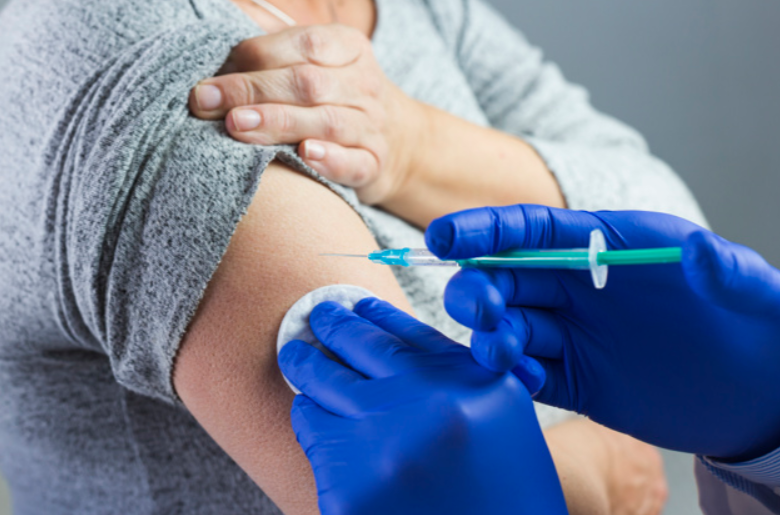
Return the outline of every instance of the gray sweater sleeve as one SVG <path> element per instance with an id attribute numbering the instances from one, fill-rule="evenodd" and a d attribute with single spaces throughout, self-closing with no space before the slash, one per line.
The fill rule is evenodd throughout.
<path id="1" fill-rule="evenodd" d="M 74 97 L 49 156 L 61 182 L 57 192 L 56 251 L 61 258 L 59 277 L 63 325 L 77 342 L 106 352 L 118 383 L 132 390 L 170 402 L 176 401 L 170 378 L 177 346 L 209 280 L 218 265 L 239 220 L 250 203 L 266 165 L 277 156 L 301 168 L 288 148 L 248 146 L 229 139 L 219 122 L 198 121 L 189 115 L 187 105 L 188 91 L 199 79 L 212 75 L 224 61 L 232 46 L 247 36 L 233 24 L 223 27 L 217 22 L 203 21 L 175 28 L 132 44 L 103 64 Z"/>
<path id="2" fill-rule="evenodd" d="M 570 208 L 589 210 L 639 209 L 666 212 L 687 218 L 699 224 L 706 224 L 705 218 L 686 186 L 665 163 L 650 154 L 643 138 L 634 130 L 622 123 L 597 111 L 590 105 L 587 92 L 582 88 L 567 82 L 557 66 L 544 60 L 541 51 L 533 46 L 499 14 L 481 0 L 429 0 L 441 31 L 465 71 L 475 95 L 493 127 L 524 139 L 536 149 L 556 178 Z"/>

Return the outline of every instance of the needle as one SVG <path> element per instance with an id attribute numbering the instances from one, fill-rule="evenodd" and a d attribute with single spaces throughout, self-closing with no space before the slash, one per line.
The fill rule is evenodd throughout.
<path id="1" fill-rule="evenodd" d="M 320 256 L 324 256 L 343 257 L 352 257 L 367 258 L 368 256 L 369 255 L 359 254 L 349 254 L 327 253 L 322 253 L 318 255 Z"/>

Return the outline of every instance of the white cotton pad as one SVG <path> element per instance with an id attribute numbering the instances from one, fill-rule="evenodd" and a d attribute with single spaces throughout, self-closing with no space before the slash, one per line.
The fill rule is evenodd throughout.
<path id="1" fill-rule="evenodd" d="M 277 355 L 284 345 L 293 340 L 301 340 L 318 348 L 332 359 L 336 360 L 334 356 L 316 339 L 309 325 L 309 316 L 316 305 L 326 301 L 334 301 L 351 310 L 361 300 L 368 297 L 377 297 L 371 292 L 363 288 L 351 285 L 332 285 L 320 288 L 307 294 L 300 299 L 288 310 L 281 323 L 277 339 Z M 296 394 L 300 393 L 285 376 L 285 381 Z"/>

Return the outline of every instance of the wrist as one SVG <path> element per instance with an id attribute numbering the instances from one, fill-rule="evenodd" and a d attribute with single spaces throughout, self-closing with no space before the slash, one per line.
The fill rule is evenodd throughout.
<path id="1" fill-rule="evenodd" d="M 416 189 L 420 179 L 420 171 L 425 170 L 429 159 L 431 144 L 430 140 L 433 129 L 435 110 L 423 103 L 409 97 L 400 92 L 401 95 L 398 108 L 394 111 L 400 114 L 399 121 L 396 126 L 401 127 L 401 131 L 393 148 L 395 163 L 392 164 L 395 179 L 385 198 L 378 204 L 386 208 L 391 205 L 403 205 Z"/>
<path id="2" fill-rule="evenodd" d="M 606 477 L 606 468 L 603 443 L 599 437 L 593 438 L 588 421 L 579 419 L 562 423 L 545 430 L 544 434 L 559 477 L 569 511 L 573 515 L 589 515 L 609 512 L 610 502 Z"/>

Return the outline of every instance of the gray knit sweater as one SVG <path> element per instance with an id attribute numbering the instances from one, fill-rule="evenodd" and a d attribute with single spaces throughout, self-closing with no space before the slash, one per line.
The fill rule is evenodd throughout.
<path id="1" fill-rule="evenodd" d="M 0 466 L 9 479 L 17 514 L 188 514 L 275 513 L 277 509 L 176 401 L 171 384 L 171 366 L 187 324 L 269 162 L 277 157 L 310 174 L 287 147 L 250 147 L 230 140 L 218 122 L 202 122 L 187 115 L 188 89 L 217 70 L 234 44 L 261 31 L 227 0 L 13 0 L 0 14 L 0 299 Z M 488 125 L 524 138 L 537 149 L 557 178 L 570 206 L 577 209 L 648 209 L 671 212 L 702 222 L 702 216 L 689 192 L 668 167 L 650 155 L 641 137 L 628 127 L 591 109 L 584 90 L 565 82 L 558 70 L 480 0 L 378 0 L 379 20 L 374 39 L 376 55 L 390 79 L 410 95 L 477 124 Z M 416 269 L 398 271 L 398 279 L 420 317 L 462 341 L 469 335 L 444 315 L 441 298 L 447 272 Z M 352 191 L 328 184 L 359 211 L 382 246 L 422 246 L 421 233 L 403 221 L 358 203 Z M 539 411 L 544 424 L 555 422 L 554 412 Z"/>

